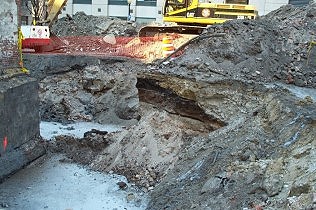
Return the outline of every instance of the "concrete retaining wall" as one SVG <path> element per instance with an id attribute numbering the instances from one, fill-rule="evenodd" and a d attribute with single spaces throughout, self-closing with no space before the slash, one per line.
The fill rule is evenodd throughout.
<path id="1" fill-rule="evenodd" d="M 11 173 L 43 154 L 44 150 L 39 141 L 40 137 L 39 126 L 40 119 L 39 114 L 39 108 L 38 85 L 37 80 L 34 79 L 28 76 L 20 76 L 7 79 L 0 79 L 0 146 L 0 180 Z"/>
<path id="2" fill-rule="evenodd" d="M 37 158 L 44 153 L 44 147 L 40 144 L 39 121 L 40 121 L 39 112 L 38 81 L 26 75 L 17 76 L 21 74 L 19 62 L 18 37 L 18 30 L 21 20 L 21 0 L 1 0 L 0 15 L 0 181 L 8 175 L 22 167 Z"/>

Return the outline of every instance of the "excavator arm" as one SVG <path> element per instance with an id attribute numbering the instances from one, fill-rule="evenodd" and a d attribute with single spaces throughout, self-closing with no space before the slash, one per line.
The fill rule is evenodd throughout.
<path id="1" fill-rule="evenodd" d="M 254 6 L 248 4 L 248 0 L 234 0 L 226 1 L 227 3 L 211 3 L 207 0 L 165 0 L 163 14 L 163 21 L 166 23 L 171 23 L 173 26 L 146 26 L 140 29 L 139 34 L 140 37 L 145 36 L 153 36 L 153 34 L 162 33 L 171 33 L 194 34 L 200 34 L 208 25 L 219 24 L 224 22 L 228 20 L 237 19 L 255 19 L 258 15 L 256 10 Z"/>
<path id="2" fill-rule="evenodd" d="M 58 15 L 62 12 L 61 11 L 67 2 L 67 0 L 47 0 L 47 20 L 49 24 L 49 26 L 51 26 L 53 22 L 57 19 Z"/>

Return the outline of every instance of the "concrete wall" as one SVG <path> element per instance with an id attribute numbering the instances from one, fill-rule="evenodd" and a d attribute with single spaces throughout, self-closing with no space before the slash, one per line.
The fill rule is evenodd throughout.
<path id="1" fill-rule="evenodd" d="M 67 13 L 71 15 L 79 11 L 84 11 L 87 15 L 106 16 L 127 17 L 127 5 L 108 5 L 108 0 L 92 0 L 92 5 L 84 4 L 77 4 L 73 5 L 72 0 L 68 0 L 66 11 L 62 13 L 60 17 L 64 16 Z M 137 20 L 135 19 L 143 20 L 147 19 L 151 20 L 155 19 L 158 22 L 162 22 L 162 14 L 158 14 L 163 11 L 163 0 L 157 0 L 157 6 L 136 6 L 136 0 L 132 0 L 131 8 L 133 11 L 132 15 L 132 20 Z M 289 0 L 249 0 L 249 4 L 256 6 L 258 11 L 261 16 L 266 14 L 280 7 L 289 3 Z M 224 3 L 226 0 L 211 0 L 212 3 Z M 101 9 L 101 12 L 98 10 Z"/>
<path id="2" fill-rule="evenodd" d="M 17 45 L 18 41 L 18 27 L 20 26 L 21 8 L 20 0 L 1 0 L 0 17 L 0 182 L 6 176 L 17 170 L 44 153 L 43 147 L 37 147 L 39 144 L 39 109 L 38 86 L 37 80 L 25 75 L 20 75 L 21 71 L 19 65 L 19 54 Z M 38 150 L 35 148 L 42 148 Z"/>
<path id="3" fill-rule="evenodd" d="M 136 17 L 145 18 L 157 18 L 158 15 L 158 11 L 157 13 L 158 8 L 157 7 L 141 6 L 137 6 L 136 11 L 135 9 L 135 13 Z"/>
<path id="4" fill-rule="evenodd" d="M 73 15 L 78 12 L 82 12 L 80 11 L 86 12 L 84 13 L 88 15 L 103 16 L 108 16 L 108 1 L 106 0 L 92 0 L 92 4 L 91 5 L 87 4 L 73 4 L 73 0 L 68 0 L 66 5 L 62 11 L 62 13 L 57 17 L 59 18 L 64 17 L 67 15 L 65 14 Z"/>
<path id="5" fill-rule="evenodd" d="M 94 14 L 100 16 L 108 16 L 108 1 L 106 0 L 92 0 L 92 14 Z M 100 10 L 102 11 L 99 11 Z"/>
<path id="6" fill-rule="evenodd" d="M 17 67 L 19 62 L 18 59 L 17 43 L 18 37 L 18 9 L 16 1 L 12 0 L 1 0 L 0 15 L 0 69 L 11 68 Z"/>
<path id="7" fill-rule="evenodd" d="M 277 9 L 282 6 L 288 4 L 289 0 L 249 0 L 249 4 L 256 6 L 257 9 L 260 16 L 264 15 L 272 11 Z"/>
<path id="8" fill-rule="evenodd" d="M 66 16 L 66 14 L 72 15 L 74 14 L 73 11 L 73 2 L 72 0 L 68 0 L 63 10 L 62 9 L 62 13 L 57 17 L 60 18 Z"/>
<path id="9" fill-rule="evenodd" d="M 111 16 L 120 17 L 124 18 L 127 17 L 128 7 L 127 5 L 109 5 L 107 0 L 93 0 L 92 5 L 86 4 L 72 4 L 72 0 L 68 0 L 66 10 L 60 17 L 64 16 L 67 13 L 72 15 L 79 11 L 84 11 L 87 15 L 106 16 Z M 157 6 L 144 6 L 136 5 L 136 0 L 132 0 L 131 9 L 134 13 L 131 13 L 132 20 L 144 20 L 148 19 L 150 21 L 155 20 L 158 22 L 162 22 L 162 20 L 163 0 L 157 0 Z M 260 15 L 264 15 L 280 7 L 289 3 L 289 0 L 249 0 L 249 4 L 255 5 Z M 211 3 L 224 3 L 224 0 L 212 0 Z M 99 8 L 101 11 L 100 13 Z"/>
<path id="10" fill-rule="evenodd" d="M 41 155 L 45 153 L 43 146 L 40 145 L 39 138 L 39 123 L 40 119 L 39 114 L 39 108 L 38 85 L 37 80 L 25 75 L 23 76 L 8 78 L 4 79 L 0 76 L 0 154 L 0 183 L 3 178 L 27 164 Z"/>
<path id="11" fill-rule="evenodd" d="M 75 13 L 83 11 L 84 13 L 88 15 L 92 15 L 92 5 L 84 4 L 74 4 L 73 7 L 73 14 L 75 14 Z"/>
<path id="12" fill-rule="evenodd" d="M 39 109 L 38 88 L 38 84 L 36 80 L 25 76 L 24 77 L 12 78 L 7 80 L 0 81 L 0 120 L 1 118 L 0 127 L 0 139 L 2 140 L 6 137 L 8 141 L 6 152 L 9 152 L 27 142 L 31 139 L 39 135 Z M 4 155 L 4 151 L 2 150 L 1 154 Z"/>
<path id="13" fill-rule="evenodd" d="M 127 17 L 128 11 L 128 6 L 126 5 L 109 5 L 108 10 L 108 14 L 109 16 L 120 17 Z"/>
<path id="14" fill-rule="evenodd" d="M 92 14 L 96 15 L 97 16 L 108 16 L 108 5 L 104 4 L 96 4 L 92 5 Z"/>
<path id="15" fill-rule="evenodd" d="M 130 6 L 131 12 L 131 20 L 135 21 L 137 19 L 141 19 L 145 22 L 148 22 L 149 21 L 145 21 L 147 19 L 150 21 L 149 22 L 154 21 L 157 19 L 158 20 L 162 20 L 162 14 L 158 14 L 158 10 L 162 10 L 161 8 L 152 6 L 137 6 L 134 1 Z M 126 18 L 128 14 L 128 6 L 126 5 L 108 5 L 108 16 L 119 17 Z"/>

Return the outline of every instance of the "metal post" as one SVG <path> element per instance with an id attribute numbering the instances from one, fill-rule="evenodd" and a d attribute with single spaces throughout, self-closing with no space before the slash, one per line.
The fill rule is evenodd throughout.
<path id="1" fill-rule="evenodd" d="M 128 13 L 127 20 L 128 22 L 131 21 L 131 6 L 132 0 L 127 0 L 128 8 Z"/>
<path id="2" fill-rule="evenodd" d="M 130 9 L 131 3 L 128 3 L 128 14 L 127 21 L 130 21 L 131 20 Z"/>

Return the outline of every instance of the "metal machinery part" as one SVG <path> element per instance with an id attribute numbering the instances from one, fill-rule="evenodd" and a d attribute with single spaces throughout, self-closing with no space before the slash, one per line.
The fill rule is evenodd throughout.
<path id="1" fill-rule="evenodd" d="M 166 23 L 173 23 L 177 25 L 171 26 L 146 26 L 139 30 L 139 37 L 147 36 L 151 36 L 155 33 L 171 33 L 194 34 L 198 34 L 202 33 L 203 29 L 210 25 L 222 23 L 228 20 L 235 19 L 254 19 L 259 15 L 255 7 L 251 5 L 248 5 L 248 0 L 233 0 L 227 1 L 231 3 L 221 3 L 223 4 L 204 2 L 200 0 L 166 0 L 164 4 L 163 13 L 163 21 Z"/>
<path id="2" fill-rule="evenodd" d="M 33 24 L 31 25 L 22 26 L 20 30 L 22 34 L 20 38 L 22 45 L 21 47 L 24 48 L 35 49 L 35 51 L 41 51 L 41 48 L 52 44 L 52 38 L 56 41 L 56 37 L 53 38 L 50 32 L 50 27 L 57 18 L 67 1 L 68 0 L 42 0 L 38 1 L 36 5 L 32 5 L 32 9 L 31 10 L 33 18 Z"/>

